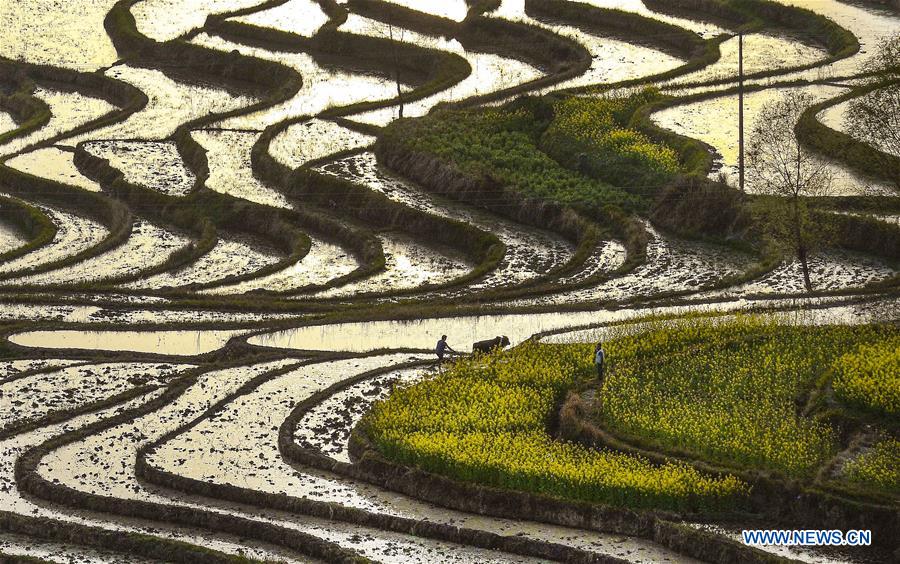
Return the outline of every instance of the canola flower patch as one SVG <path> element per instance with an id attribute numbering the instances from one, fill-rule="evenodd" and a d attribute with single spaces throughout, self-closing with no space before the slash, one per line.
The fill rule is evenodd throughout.
<path id="1" fill-rule="evenodd" d="M 856 350 L 840 357 L 834 364 L 833 387 L 837 396 L 851 405 L 875 412 L 891 416 L 900 416 L 900 337 L 885 341 L 861 346 Z"/>
<path id="2" fill-rule="evenodd" d="M 648 88 L 636 94 L 593 98 L 565 98 L 553 104 L 555 118 L 541 138 L 541 148 L 558 161 L 613 186 L 641 188 L 661 185 L 679 173 L 679 155 L 670 147 L 653 141 L 644 134 L 627 126 L 637 108 L 659 96 L 657 89 Z"/>
<path id="3" fill-rule="evenodd" d="M 896 327 L 875 325 L 807 327 L 782 325 L 762 317 L 740 316 L 732 321 L 717 324 L 683 321 L 609 343 L 610 373 L 602 389 L 598 418 L 607 429 L 661 451 L 676 451 L 730 467 L 771 470 L 793 477 L 808 478 L 838 450 L 838 440 L 835 431 L 825 423 L 801 416 L 799 401 L 809 393 L 831 364 L 847 351 L 867 343 L 876 343 L 897 334 Z"/>
<path id="4" fill-rule="evenodd" d="M 396 121 L 386 128 L 383 137 L 389 144 L 402 146 L 412 153 L 432 155 L 474 177 L 490 179 L 501 185 L 513 187 L 527 197 L 546 199 L 558 203 L 595 208 L 611 205 L 639 208 L 646 205 L 643 199 L 599 179 L 586 176 L 563 165 L 541 149 L 541 137 L 553 118 L 553 107 L 544 99 L 529 98 L 516 101 L 501 108 L 437 112 L 421 119 Z M 646 146 L 633 139 L 627 143 L 612 140 L 615 134 L 611 131 L 607 137 L 611 141 L 602 147 L 610 154 L 623 148 L 633 152 Z"/>
<path id="5" fill-rule="evenodd" d="M 870 488 L 883 490 L 896 495 L 900 494 L 900 453 L 900 440 L 894 439 L 887 439 L 879 442 L 869 451 L 846 463 L 844 467 L 844 476 L 848 481 L 866 486 Z"/>
<path id="6" fill-rule="evenodd" d="M 697 510 L 733 507 L 748 493 L 748 486 L 733 476 L 718 477 L 706 475 L 682 463 L 653 464 L 643 458 L 608 450 L 597 451 L 577 444 L 555 440 L 547 434 L 547 426 L 563 394 L 592 373 L 589 347 L 578 345 L 546 345 L 529 342 L 511 351 L 459 362 L 434 379 L 396 390 L 386 401 L 377 403 L 361 424 L 383 454 L 391 459 L 462 480 L 571 499 L 634 507 Z"/>

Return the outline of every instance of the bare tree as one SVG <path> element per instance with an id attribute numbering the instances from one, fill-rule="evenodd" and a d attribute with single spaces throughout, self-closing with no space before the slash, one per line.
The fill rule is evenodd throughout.
<path id="1" fill-rule="evenodd" d="M 900 33 L 882 43 L 877 53 L 867 64 L 865 70 L 869 73 L 868 84 L 873 90 L 852 101 L 849 105 L 845 120 L 846 131 L 851 131 L 872 146 L 889 153 L 900 155 Z"/>
<path id="2" fill-rule="evenodd" d="M 404 107 L 401 77 L 401 62 L 400 45 L 404 40 L 405 31 L 402 27 L 396 34 L 394 27 L 390 22 L 386 24 L 386 36 L 390 42 L 393 68 L 393 73 L 397 91 L 398 111 L 398 117 L 403 119 Z"/>
<path id="3" fill-rule="evenodd" d="M 795 133 L 795 127 L 803 111 L 815 102 L 810 95 L 799 91 L 792 91 L 779 100 L 768 103 L 762 109 L 751 135 L 748 154 L 749 176 L 756 191 L 768 196 L 757 199 L 756 207 L 757 214 L 770 241 L 784 252 L 794 253 L 801 266 L 806 290 L 812 291 L 809 267 L 810 254 L 828 237 L 825 229 L 812 219 L 808 205 L 808 197 L 828 195 L 832 182 L 832 175 L 826 161 L 816 157 L 801 145 Z"/>

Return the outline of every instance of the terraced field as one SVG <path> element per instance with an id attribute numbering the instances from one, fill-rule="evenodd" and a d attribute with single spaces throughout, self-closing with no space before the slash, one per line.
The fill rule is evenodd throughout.
<path id="1" fill-rule="evenodd" d="M 733 540 L 750 520 L 772 518 L 758 505 L 729 512 L 664 512 L 560 505 L 560 497 L 529 501 L 527 516 L 499 490 L 470 491 L 417 469 L 401 468 L 361 447 L 360 422 L 398 388 L 443 378 L 448 371 L 433 362 L 433 345 L 443 333 L 462 355 L 478 341 L 506 334 L 513 345 L 557 346 L 639 334 L 658 319 L 760 312 L 788 325 L 894 325 L 900 318 L 900 165 L 887 148 L 869 146 L 844 120 L 847 106 L 865 87 L 866 62 L 881 40 L 900 34 L 900 11 L 860 0 L 504 0 L 500 2 L 405 0 L 24 0 L 0 3 L 0 357 L 0 561 L 99 562 L 543 562 L 873 562 L 890 560 L 898 539 L 880 539 L 876 549 L 753 550 Z M 798 89 L 814 96 L 795 133 L 835 180 L 831 196 L 814 201 L 813 214 L 833 235 L 810 257 L 811 292 L 793 255 L 766 247 L 740 216 L 721 215 L 728 228 L 704 231 L 691 217 L 717 216 L 715 195 L 667 191 L 683 177 L 737 181 L 737 31 L 745 34 L 745 118 L 752 129 L 764 104 Z M 869 505 L 881 533 L 900 520 L 889 471 L 897 431 L 895 419 L 883 432 L 844 427 L 815 486 Z M 666 162 L 669 148 L 678 173 L 622 183 L 607 174 L 622 161 L 592 168 L 590 150 L 603 144 L 579 130 L 552 147 L 546 133 L 569 96 L 642 102 L 611 128 L 640 152 Z M 391 135 L 448 114 L 462 120 L 482 114 L 507 116 L 519 130 L 491 130 L 475 143 L 438 147 Z M 665 449 L 647 446 L 637 467 L 681 468 L 682 459 Z M 798 501 L 778 517 L 787 528 L 811 528 Z M 589 204 L 568 192 L 574 186 L 620 196 Z M 502 169 L 476 160 L 491 141 Z M 751 183 L 746 198 L 762 202 L 767 194 Z M 857 156 L 878 154 L 877 167 Z"/>

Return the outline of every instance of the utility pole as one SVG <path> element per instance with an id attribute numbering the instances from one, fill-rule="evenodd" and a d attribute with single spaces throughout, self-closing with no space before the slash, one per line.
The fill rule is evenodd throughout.
<path id="1" fill-rule="evenodd" d="M 742 194 L 745 193 L 745 174 L 744 151 L 744 88 L 743 65 L 743 31 L 740 31 L 738 36 L 739 40 L 739 60 L 738 64 L 739 80 L 739 169 L 739 187 Z"/>

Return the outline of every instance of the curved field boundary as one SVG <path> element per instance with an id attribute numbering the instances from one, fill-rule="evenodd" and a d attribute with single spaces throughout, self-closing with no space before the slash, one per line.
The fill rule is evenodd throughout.
<path id="1" fill-rule="evenodd" d="M 294 429 L 305 413 L 328 396 L 364 379 L 385 371 L 377 370 L 341 382 L 299 404 L 279 430 L 279 445 L 286 460 L 302 466 L 309 466 L 372 484 L 438 505 L 466 512 L 497 517 L 535 521 L 570 527 L 642 537 L 692 557 L 712 562 L 770 563 L 793 562 L 674 522 L 677 516 L 666 512 L 639 512 L 623 508 L 565 501 L 551 497 L 493 488 L 457 481 L 409 467 L 394 464 L 381 457 L 358 427 L 354 429 L 350 442 L 351 455 L 357 462 L 350 464 L 337 461 L 316 451 L 300 447 L 293 439 Z M 607 558 L 593 554 L 594 558 Z"/>
<path id="2" fill-rule="evenodd" d="M 281 192 L 296 196 L 301 195 L 308 201 L 309 191 L 298 195 L 295 185 L 308 186 L 315 182 L 315 194 L 321 195 L 314 208 L 325 209 L 329 207 L 356 210 L 355 217 L 365 222 L 381 228 L 403 225 L 411 233 L 434 239 L 434 234 L 440 234 L 438 241 L 459 248 L 473 261 L 482 265 L 472 276 L 479 276 L 481 270 L 490 269 L 496 253 L 491 242 L 484 241 L 487 235 L 462 224 L 457 225 L 382 202 L 349 184 L 327 194 L 319 192 L 324 183 L 335 189 L 335 180 L 311 173 L 316 177 L 295 183 L 285 179 L 293 173 L 270 158 L 262 166 L 259 157 L 258 142 L 254 149 L 252 161 L 256 170 L 263 169 L 263 179 L 281 188 Z M 325 38 L 321 32 L 312 40 L 284 32 L 269 30 L 235 22 L 220 22 L 216 28 L 229 29 L 244 42 L 249 37 L 252 43 L 265 42 L 270 50 L 273 44 L 288 50 L 300 50 L 329 57 L 339 56 L 345 62 L 350 53 L 385 52 L 386 42 L 373 38 L 366 38 L 335 32 Z M 456 83 L 469 74 L 471 68 L 458 56 L 407 46 L 417 64 L 415 70 L 419 73 L 434 74 L 435 78 L 408 94 L 411 99 L 427 95 L 432 89 L 439 90 Z M 375 245 L 374 237 L 366 237 L 349 246 L 363 257 L 365 266 L 350 275 L 331 281 L 330 286 L 379 271 L 385 263 L 380 244 Z M 381 55 L 371 59 L 370 65 L 382 71 L 388 63 Z M 347 229 L 331 225 L 321 231 L 331 238 Z M 269 136 L 264 133 L 259 140 L 267 145 L 269 139 L 287 125 L 268 130 Z M 368 105 L 389 105 L 393 101 L 367 102 Z M 344 197 L 344 204 L 335 206 L 334 197 Z M 275 174 L 266 174 L 267 166 L 276 169 Z M 438 66 L 423 64 L 428 61 L 436 62 Z M 303 288 L 291 293 L 296 293 L 313 288 Z M 426 227 L 416 227 L 424 222 Z M 198 122 L 189 125 L 196 128 Z M 277 180 L 290 183 L 285 185 Z M 207 123 L 212 119 L 204 118 Z"/>
<path id="3" fill-rule="evenodd" d="M 135 58 L 135 63 L 170 73 L 176 78 L 186 78 L 186 73 L 208 77 L 210 81 L 262 96 L 262 100 L 246 107 L 202 117 L 179 125 L 172 137 L 180 154 L 196 176 L 195 194 L 206 199 L 196 207 L 211 209 L 226 218 L 224 225 L 271 240 L 286 251 L 287 257 L 282 261 L 256 272 L 217 281 L 211 285 L 239 282 L 247 278 L 275 272 L 299 261 L 309 251 L 310 238 L 299 231 L 280 213 L 276 212 L 278 220 L 271 222 L 272 210 L 204 190 L 209 173 L 205 150 L 190 135 L 190 131 L 218 120 L 266 108 L 293 97 L 302 85 L 302 77 L 292 69 L 273 62 L 241 55 L 223 53 L 179 40 L 160 43 L 139 33 L 129 8 L 140 0 L 121 0 L 108 14 L 105 23 L 107 30 L 117 47 Z M 195 212 L 191 214 L 190 205 L 185 208 L 185 215 L 194 215 L 189 221 L 202 233 L 201 243 L 185 256 L 176 256 L 149 274 L 162 272 L 186 263 L 208 252 L 217 242 L 215 228 Z M 174 59 L 181 61 L 175 72 L 169 61 Z M 143 59 L 149 52 L 156 56 L 152 62 Z"/>
<path id="4" fill-rule="evenodd" d="M 0 254 L 0 263 L 6 262 L 34 251 L 51 242 L 54 238 L 58 230 L 57 226 L 52 222 L 48 216 L 39 209 L 20 200 L 15 200 L 0 196 L 0 216 L 17 227 L 29 238 L 25 244 Z"/>
<path id="5" fill-rule="evenodd" d="M 0 58 L 0 70 L 11 73 L 22 73 L 34 82 L 55 90 L 75 92 L 105 100 L 117 108 L 108 113 L 69 130 L 57 134 L 25 147 L 0 159 L 0 164 L 18 155 L 39 148 L 48 147 L 63 139 L 93 130 L 123 120 L 144 108 L 148 102 L 148 97 L 142 91 L 127 83 L 104 75 L 98 72 L 88 73 L 62 68 L 16 61 Z M 50 109 L 47 108 L 47 120 L 50 116 Z"/>
<path id="6" fill-rule="evenodd" d="M 459 24 L 403 8 L 382 3 L 373 4 L 377 10 L 386 11 L 394 16 L 398 15 L 403 25 L 415 29 L 425 29 L 426 32 L 447 31 L 453 26 L 459 26 Z M 585 241 L 579 248 L 575 258 L 565 269 L 570 270 L 575 270 L 580 262 L 586 258 L 597 241 L 597 236 L 593 226 L 587 225 Z M 274 164 L 274 168 L 282 168 L 280 175 L 268 177 L 272 182 L 280 176 L 289 174 L 285 167 L 279 167 L 277 163 L 272 163 L 264 149 L 260 151 L 254 151 L 257 167 L 265 169 L 270 164 Z M 290 35 L 280 32 L 268 33 L 272 30 L 262 30 L 258 28 L 252 32 L 255 36 L 257 41 L 267 34 L 274 40 L 280 43 L 286 42 Z M 360 109 L 353 106 L 325 113 L 332 114 L 347 115 Z M 253 27 L 231 22 L 229 28 L 232 32 L 243 27 L 245 33 Z M 296 36 L 293 40 L 294 45 L 301 45 L 310 41 Z M 474 277 L 477 273 L 456 281 L 454 286 Z M 277 131 L 283 130 L 288 124 L 283 123 L 276 127 Z M 267 160 L 266 166 L 259 167 L 259 160 Z M 268 131 L 266 137 L 274 137 L 276 132 Z M 267 139 L 261 138 L 259 146 L 265 144 Z"/>
<path id="7" fill-rule="evenodd" d="M 97 220 L 110 231 L 101 242 L 76 254 L 37 266 L 18 271 L 0 274 L 0 280 L 45 272 L 70 265 L 99 255 L 124 243 L 131 234 L 133 223 L 131 212 L 124 204 L 104 194 L 89 191 L 84 189 L 24 173 L 0 163 L 0 184 L 6 192 L 26 200 L 32 200 L 58 206 Z"/>
<path id="8" fill-rule="evenodd" d="M 861 88 L 856 88 L 840 96 L 819 103 L 808 108 L 801 116 L 795 128 L 797 136 L 801 143 L 811 149 L 829 158 L 842 163 L 853 171 L 893 183 L 896 189 L 900 194 L 900 157 L 883 152 L 845 133 L 831 128 L 823 124 L 817 119 L 817 115 L 824 110 L 884 87 L 898 87 L 900 81 L 894 81 L 867 85 Z"/>
<path id="9" fill-rule="evenodd" d="M 16 461 L 15 472 L 17 485 L 22 491 L 48 501 L 75 508 L 85 508 L 100 512 L 211 530 L 243 537 L 249 537 L 260 541 L 294 550 L 304 555 L 336 563 L 365 563 L 369 560 L 329 542 L 301 532 L 242 517 L 206 511 L 183 506 L 167 505 L 137 500 L 128 500 L 87 493 L 44 479 L 37 470 L 41 460 L 59 448 L 161 408 L 184 392 L 197 378 L 204 368 L 178 379 L 169 386 L 163 394 L 138 407 L 79 429 L 54 437 L 22 454 Z"/>
<path id="10" fill-rule="evenodd" d="M 240 389 L 189 423 L 169 433 L 157 441 L 139 449 L 136 471 L 138 477 L 154 484 L 195 495 L 333 520 L 337 520 L 404 534 L 524 555 L 568 561 L 602 564 L 624 564 L 625 561 L 612 557 L 605 557 L 566 546 L 519 537 L 507 536 L 450 525 L 388 515 L 316 500 L 266 493 L 230 485 L 214 484 L 180 476 L 148 464 L 146 459 L 155 449 L 190 429 L 222 409 L 229 403 L 258 387 L 267 381 L 293 369 L 289 368 L 265 374 L 250 381 Z M 351 385 L 361 379 L 381 372 L 385 369 L 378 369 L 341 382 L 335 386 Z M 280 449 L 286 433 L 292 432 L 293 424 L 280 426 L 279 443 Z M 419 365 L 419 362 L 390 367 L 394 369 Z M 310 407 L 316 403 L 308 400 L 301 404 Z M 327 397 L 323 391 L 316 394 L 315 398 Z"/>
<path id="11" fill-rule="evenodd" d="M 531 25 L 480 15 L 483 10 L 491 9 L 489 5 L 475 5 L 462 23 L 427 14 L 380 0 L 351 0 L 347 3 L 351 11 L 366 17 L 407 28 L 426 35 L 452 37 L 458 40 L 467 50 L 490 53 L 522 60 L 546 71 L 546 76 L 521 84 L 482 95 L 477 95 L 449 105 L 456 107 L 467 107 L 503 99 L 554 85 L 582 74 L 591 67 L 591 56 L 583 46 L 570 39 Z"/>
<path id="12" fill-rule="evenodd" d="M 829 225 L 834 235 L 834 243 L 843 248 L 876 256 L 880 256 L 895 262 L 900 261 L 900 226 L 892 224 L 872 218 L 854 215 L 820 211 L 816 211 L 815 216 L 816 220 L 825 225 Z"/>
<path id="13" fill-rule="evenodd" d="M 25 135 L 46 125 L 51 120 L 51 112 L 47 103 L 32 94 L 34 85 L 29 81 L 22 81 L 14 84 L 16 90 L 11 94 L 7 95 L 0 93 L 0 109 L 8 112 L 16 123 L 17 127 L 0 135 L 0 146 L 17 137 Z M 0 64 L 5 63 L 5 59 L 0 58 Z"/>
<path id="14" fill-rule="evenodd" d="M 110 398 L 87 404 L 76 409 L 67 409 L 53 411 L 44 416 L 34 419 L 27 419 L 21 422 L 10 425 L 0 429 L 0 440 L 5 440 L 14 436 L 36 430 L 46 426 L 64 422 L 72 418 L 89 413 L 106 409 L 122 404 L 159 389 L 159 386 L 139 386 L 109 397 Z"/>
<path id="15" fill-rule="evenodd" d="M 788 479 L 773 472 L 752 471 L 739 467 L 724 467 L 699 460 L 691 453 L 670 449 L 662 453 L 635 437 L 626 437 L 603 428 L 586 419 L 586 407 L 577 394 L 569 393 L 559 412 L 559 432 L 565 438 L 593 448 L 608 448 L 637 455 L 658 463 L 677 458 L 702 472 L 718 475 L 730 473 L 751 484 L 751 502 L 754 512 L 776 520 L 787 518 L 813 526 L 831 529 L 871 529 L 877 544 L 892 549 L 896 548 L 900 523 L 900 512 L 890 505 L 871 503 L 838 496 L 811 485 Z"/>
<path id="16" fill-rule="evenodd" d="M 0 279 L 39 273 L 70 265 L 98 255 L 123 243 L 131 234 L 132 220 L 130 211 L 123 205 L 106 196 L 54 181 L 34 176 L 8 167 L 4 163 L 18 154 L 37 148 L 50 146 L 58 140 L 122 120 L 143 108 L 149 100 L 144 93 L 128 84 L 96 73 L 86 73 L 43 65 L 15 62 L 4 59 L 0 61 L 0 68 L 22 73 L 31 79 L 52 88 L 67 91 L 75 91 L 104 99 L 118 108 L 99 118 L 31 145 L 0 159 L 0 182 L 6 191 L 28 200 L 37 200 L 75 210 L 88 217 L 95 218 L 111 232 L 98 244 L 78 254 L 33 268 L 1 275 Z"/>
<path id="17" fill-rule="evenodd" d="M 590 32 L 595 32 L 622 40 L 648 45 L 657 50 L 688 60 L 702 55 L 706 50 L 706 41 L 697 33 L 675 25 L 632 12 L 600 7 L 584 3 L 566 0 L 525 0 L 525 11 L 529 16 L 584 29 Z"/>
<path id="18" fill-rule="evenodd" d="M 779 69 L 746 74 L 744 79 L 757 79 L 777 76 L 824 66 L 859 53 L 860 45 L 854 34 L 826 17 L 806 9 L 779 3 L 772 0 L 647 0 L 646 5 L 653 10 L 665 13 L 681 13 L 702 14 L 726 21 L 745 32 L 751 32 L 774 28 L 801 33 L 812 38 L 829 52 L 828 57 L 816 62 Z M 680 87 L 710 86 L 735 82 L 732 78 L 680 83 Z"/>
<path id="19" fill-rule="evenodd" d="M 0 511 L 0 530 L 10 533 L 25 535 L 35 538 L 109 550 L 146 558 L 186 564 L 241 564 L 255 561 L 182 542 L 142 534 L 128 533 L 45 518 L 38 518 Z M 12 562 L 43 562 L 37 559 L 21 559 L 15 556 Z M 0 563 L 4 559 L 0 555 Z"/>
<path id="20" fill-rule="evenodd" d="M 300 52 L 307 53 L 320 64 L 342 66 L 390 76 L 396 69 L 391 49 L 397 48 L 404 61 L 401 67 L 405 78 L 415 80 L 418 84 L 412 89 L 390 99 L 366 101 L 321 112 L 323 117 L 361 112 L 418 100 L 453 86 L 466 78 L 472 72 L 469 63 L 459 55 L 404 43 L 395 44 L 383 38 L 356 35 L 339 31 L 328 31 L 322 30 L 311 39 L 289 32 L 233 21 L 214 22 L 206 31 L 228 40 L 273 51 L 293 53 Z"/>
<path id="21" fill-rule="evenodd" d="M 281 186 L 281 192 L 293 199 L 319 207 L 332 207 L 360 222 L 377 229 L 400 230 L 415 236 L 420 239 L 456 248 L 477 266 L 468 273 L 446 284 L 435 285 L 430 288 L 445 288 L 461 285 L 473 280 L 494 269 L 504 254 L 506 248 L 495 235 L 465 223 L 417 210 L 389 198 L 364 186 L 329 175 L 322 174 L 304 166 L 293 171 L 277 161 L 264 149 L 257 157 L 256 164 L 261 176 Z M 379 296 L 398 295 L 421 291 L 428 288 L 424 286 L 409 291 L 380 293 Z M 259 138 L 261 144 L 268 142 L 268 135 Z"/>
<path id="22" fill-rule="evenodd" d="M 217 281 L 213 285 L 238 282 L 285 268 L 303 258 L 309 250 L 310 238 L 293 226 L 298 224 L 303 227 L 326 227 L 326 232 L 343 233 L 344 227 L 334 225 L 318 210 L 285 212 L 276 209 L 276 222 L 272 221 L 273 210 L 265 206 L 256 205 L 203 189 L 209 173 L 204 149 L 190 137 L 190 131 L 222 119 L 266 108 L 293 97 L 300 88 L 302 77 L 292 69 L 279 64 L 248 56 L 224 53 L 178 40 L 159 43 L 139 33 L 129 9 L 139 0 L 120 0 L 107 15 L 105 25 L 117 48 L 126 53 L 132 63 L 158 69 L 181 79 L 205 76 L 215 83 L 222 83 L 263 97 L 260 102 L 227 112 L 205 116 L 180 125 L 172 137 L 185 161 L 196 175 L 198 189 L 184 213 L 196 222 L 202 220 L 188 208 L 208 209 L 220 225 L 273 240 L 287 252 L 287 258 L 279 263 L 249 274 Z M 215 241 L 212 229 L 207 229 L 201 251 L 210 249 Z M 364 261 L 381 254 L 381 249 L 370 244 L 362 249 L 366 254 Z M 155 293 L 177 295 L 186 289 L 175 289 Z M 144 192 L 144 198 L 160 199 L 156 195 Z M 356 234 L 352 229 L 347 235 L 354 238 Z M 180 257 L 183 264 L 190 257 Z M 187 78 L 192 71 L 195 75 Z"/>
<path id="23" fill-rule="evenodd" d="M 410 154 L 391 139 L 381 136 L 375 146 L 375 152 L 380 162 L 429 191 L 451 199 L 477 206 L 522 224 L 543 228 L 558 233 L 576 245 L 576 253 L 568 263 L 536 280 L 532 284 L 578 269 L 588 257 L 600 240 L 599 231 L 593 223 L 571 208 L 527 198 L 510 188 L 498 185 L 485 178 L 476 179 L 435 157 L 422 153 Z"/>
<path id="24" fill-rule="evenodd" d="M 466 224 L 417 211 L 356 184 L 309 170 L 310 162 L 294 171 L 276 161 L 268 152 L 268 146 L 275 137 L 292 125 L 309 118 L 300 116 L 268 127 L 254 146 L 252 156 L 253 165 L 264 181 L 290 197 L 311 203 L 318 208 L 335 208 L 357 220 L 380 229 L 400 229 L 424 239 L 458 248 L 477 265 L 473 271 L 446 284 L 418 288 L 414 291 L 462 285 L 493 269 L 503 255 L 503 246 L 496 237 Z M 216 29 L 225 37 L 234 37 L 243 40 L 251 36 L 253 44 L 264 45 L 268 48 L 298 50 L 314 53 L 322 47 L 318 42 L 308 49 L 303 48 L 310 41 L 300 36 L 228 21 L 228 27 Z M 428 82 L 408 93 L 408 99 L 418 99 L 456 83 L 467 75 L 470 70 L 466 62 L 465 74 L 459 73 L 455 75 L 440 71 Z M 368 38 L 335 32 L 345 46 L 340 48 L 330 44 L 329 51 L 340 54 L 342 61 L 347 61 L 347 52 L 358 52 L 364 44 L 373 49 L 383 48 L 383 42 L 375 38 Z M 322 116 L 347 114 L 369 108 L 396 104 L 396 98 L 337 108 L 323 112 Z M 324 289 L 361 276 L 362 271 L 315 288 L 311 287 L 293 290 L 288 294 L 293 295 L 314 289 Z M 383 268 L 383 256 L 378 264 L 373 266 L 364 274 L 371 274 Z M 409 292 L 389 292 L 380 296 L 405 294 Z M 378 63 L 383 69 L 386 62 L 378 58 Z M 424 50 L 436 54 L 441 52 Z"/>

